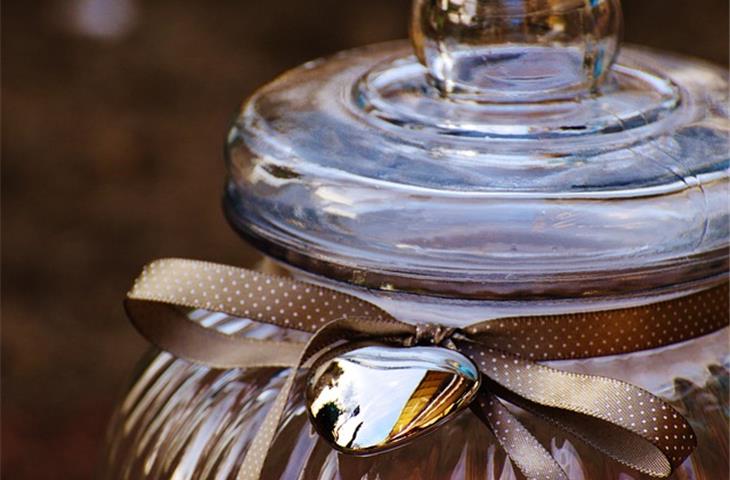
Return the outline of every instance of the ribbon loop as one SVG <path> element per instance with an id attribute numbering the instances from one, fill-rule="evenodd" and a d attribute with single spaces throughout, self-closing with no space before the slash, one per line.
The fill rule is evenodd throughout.
<path id="1" fill-rule="evenodd" d="M 491 393 L 487 387 L 483 384 L 478 398 L 471 408 L 475 413 L 490 429 L 499 443 L 521 472 L 530 480 L 567 480 L 566 474 L 556 461 L 503 404 Z"/>
<path id="2" fill-rule="evenodd" d="M 323 287 L 286 278 L 273 276 L 249 270 L 208 262 L 171 258 L 156 260 L 145 267 L 128 294 L 127 299 L 164 303 L 180 307 L 196 308 L 223 313 L 291 329 L 314 333 L 322 326 L 334 320 L 352 317 L 368 318 L 375 321 L 396 322 L 392 316 L 375 305 L 355 297 Z"/>
<path id="3" fill-rule="evenodd" d="M 628 466 L 651 476 L 664 478 L 688 456 L 695 447 L 695 435 L 686 420 L 666 402 L 644 390 L 616 379 L 566 372 L 528 361 L 514 355 L 474 343 L 460 342 L 459 348 L 477 361 L 483 375 L 492 380 L 493 388 L 503 397 L 523 408 L 541 416 L 579 437 L 603 453 Z"/>

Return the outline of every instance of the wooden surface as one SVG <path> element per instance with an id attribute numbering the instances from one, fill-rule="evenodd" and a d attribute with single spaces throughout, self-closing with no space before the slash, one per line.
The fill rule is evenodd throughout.
<path id="1" fill-rule="evenodd" d="M 226 225 L 219 206 L 224 172 L 222 148 L 228 124 L 242 99 L 271 77 L 304 61 L 345 48 L 405 36 L 408 0 L 223 1 L 219 2 L 98 0 L 4 2 L 2 14 L 2 477 L 10 479 L 93 479 L 107 419 L 145 345 L 125 321 L 120 299 L 143 263 L 158 256 L 183 256 L 249 265 L 254 254 Z M 684 52 L 727 64 L 728 6 L 726 0 L 626 0 L 626 40 Z"/>

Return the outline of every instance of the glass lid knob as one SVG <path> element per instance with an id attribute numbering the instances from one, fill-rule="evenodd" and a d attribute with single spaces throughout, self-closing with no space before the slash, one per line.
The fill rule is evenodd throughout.
<path id="1" fill-rule="evenodd" d="M 606 76 L 618 53 L 622 26 L 620 0 L 414 0 L 411 29 L 411 40 L 418 59 L 428 70 L 430 79 L 443 95 L 454 97 L 465 96 L 486 101 L 518 103 L 567 98 L 593 92 Z"/>

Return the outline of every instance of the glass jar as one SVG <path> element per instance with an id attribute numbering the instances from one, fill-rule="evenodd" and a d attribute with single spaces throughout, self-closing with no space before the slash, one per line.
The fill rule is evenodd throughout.
<path id="1" fill-rule="evenodd" d="M 229 135 L 226 213 L 233 227 L 267 256 L 260 269 L 338 289 L 373 302 L 403 321 L 463 326 L 479 320 L 516 315 L 538 315 L 635 306 L 685 295 L 725 282 L 728 268 L 728 136 L 727 83 L 724 71 L 695 60 L 628 46 L 619 53 L 621 16 L 619 1 L 415 0 L 411 36 L 415 56 L 402 41 L 366 47 L 304 64 L 263 87 L 245 104 Z M 111 426 L 106 478 L 233 479 L 249 444 L 287 374 L 281 369 L 214 370 L 155 351 L 143 363 Z M 315 434 L 305 413 L 301 377 L 264 467 L 264 479 L 522 479 L 486 428 L 468 410 L 436 431 L 389 452 L 363 458 L 337 453 Z M 698 449 L 670 478 L 721 480 L 728 473 L 728 328 L 708 335 L 653 350 L 596 358 L 551 362 L 564 370 L 609 376 L 636 384 L 668 400 L 690 421 L 698 436 Z M 570 479 L 638 479 L 644 477 L 603 456 L 573 437 L 516 408 L 515 412 L 563 466 Z M 302 339 L 305 334 L 197 309 L 189 318 L 222 332 L 263 338 Z"/>

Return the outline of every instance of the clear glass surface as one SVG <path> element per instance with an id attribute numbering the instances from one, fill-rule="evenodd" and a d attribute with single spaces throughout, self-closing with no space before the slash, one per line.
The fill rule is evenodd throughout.
<path id="1" fill-rule="evenodd" d="M 726 277 L 728 265 L 728 120 L 726 72 L 701 61 L 630 47 L 619 48 L 621 12 L 618 0 L 443 0 L 415 0 L 411 30 L 415 56 L 405 41 L 376 45 L 309 62 L 266 85 L 246 102 L 228 137 L 225 212 L 236 230 L 284 266 L 280 272 L 367 298 L 402 320 L 460 326 L 498 316 L 561 313 L 630 306 L 662 300 L 713 285 Z M 268 369 L 218 371 L 187 363 L 164 353 L 154 353 L 145 362 L 111 426 L 106 479 L 233 479 L 255 432 L 285 378 L 285 371 Z M 263 479 L 502 480 L 521 478 L 484 426 L 467 410 L 442 427 L 395 450 L 364 458 L 337 453 L 316 435 L 306 415 L 301 377 L 263 471 Z M 664 348 L 617 356 L 559 362 L 559 368 L 627 380 L 669 400 L 687 417 L 698 435 L 699 448 L 673 475 L 673 480 L 722 480 L 728 478 L 728 334 L 727 330 Z M 514 410 L 563 466 L 571 480 L 629 480 L 642 478 L 546 423 Z M 271 338 L 297 337 L 294 332 L 197 310 L 191 318 L 224 332 Z"/>

